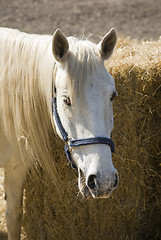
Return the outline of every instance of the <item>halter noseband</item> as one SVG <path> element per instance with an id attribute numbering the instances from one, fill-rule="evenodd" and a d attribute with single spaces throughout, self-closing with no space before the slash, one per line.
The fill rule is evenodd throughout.
<path id="1" fill-rule="evenodd" d="M 99 144 L 104 144 L 108 145 L 111 149 L 111 152 L 115 153 L 114 152 L 114 143 L 110 138 L 104 137 L 98 137 L 79 139 L 75 139 L 71 140 L 68 135 L 68 134 L 64 128 L 60 119 L 57 109 L 57 101 L 56 97 L 57 96 L 53 97 L 53 88 L 52 91 L 52 114 L 55 119 L 55 121 L 60 132 L 65 143 L 65 151 L 67 158 L 67 159 L 70 164 L 72 168 L 77 169 L 77 167 L 72 158 L 71 153 L 71 149 L 75 147 L 86 146 L 86 145 Z"/>

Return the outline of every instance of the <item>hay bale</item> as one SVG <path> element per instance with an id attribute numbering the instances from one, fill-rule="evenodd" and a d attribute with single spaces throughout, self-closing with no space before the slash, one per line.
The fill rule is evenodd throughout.
<path id="1" fill-rule="evenodd" d="M 57 141 L 57 152 L 53 153 L 58 172 L 57 181 L 58 187 L 55 186 L 45 169 L 38 172 L 31 170 L 25 189 L 25 210 L 23 222 L 24 227 L 28 240 L 42 240 L 61 239 L 70 240 L 74 239 L 81 240 L 83 239 L 90 240 L 106 239 L 111 240 L 115 239 L 124 240 L 156 240 L 161 239 L 161 158 L 160 150 L 161 146 L 161 78 L 161 40 L 148 42 L 139 42 L 128 39 L 119 39 L 116 51 L 113 56 L 107 64 L 107 68 L 115 79 L 117 88 L 119 95 L 114 104 L 114 111 L 115 117 L 113 134 L 113 138 L 116 144 L 116 153 L 113 157 L 114 164 L 119 171 L 120 179 L 119 187 L 115 190 L 111 198 L 107 199 L 93 200 L 88 201 L 77 195 L 77 177 L 76 173 L 66 166 L 66 158 L 63 151 L 63 146 L 61 142 Z"/>

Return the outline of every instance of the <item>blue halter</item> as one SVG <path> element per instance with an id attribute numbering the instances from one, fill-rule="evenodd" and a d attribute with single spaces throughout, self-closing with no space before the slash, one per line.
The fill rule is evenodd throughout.
<path id="1" fill-rule="evenodd" d="M 108 145 L 111 149 L 111 152 L 115 153 L 114 152 L 114 143 L 110 138 L 104 137 L 98 137 L 79 139 L 72 139 L 74 140 L 69 139 L 68 134 L 65 130 L 60 119 L 57 109 L 57 102 L 56 97 L 53 97 L 52 95 L 52 114 L 55 119 L 55 121 L 60 132 L 65 143 L 65 151 L 67 158 L 67 159 L 70 164 L 72 168 L 77 169 L 77 167 L 72 158 L 71 153 L 71 148 L 95 144 L 104 144 Z"/>

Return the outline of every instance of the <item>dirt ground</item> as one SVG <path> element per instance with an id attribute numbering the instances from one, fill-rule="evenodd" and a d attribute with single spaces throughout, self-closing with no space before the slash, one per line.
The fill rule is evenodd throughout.
<path id="1" fill-rule="evenodd" d="M 16 28 L 30 33 L 53 34 L 56 28 L 60 27 L 67 36 L 71 35 L 79 37 L 85 36 L 85 37 L 90 37 L 91 40 L 98 41 L 111 27 L 115 27 L 119 35 L 128 36 L 134 38 L 151 40 L 149 39 L 158 39 L 161 35 L 161 0 L 85 0 L 30 0 L 26 1 L 22 0 L 0 0 L 0 26 Z M 4 218 L 5 204 L 3 190 L 3 173 L 0 169 L 0 239 L 7 239 L 6 234 L 2 231 L 6 231 Z"/>
<path id="2" fill-rule="evenodd" d="M 67 36 L 70 35 L 75 35 L 79 37 L 83 35 L 87 37 L 92 35 L 92 39 L 97 40 L 100 36 L 105 34 L 111 27 L 115 27 L 119 35 L 131 36 L 133 38 L 145 39 L 158 38 L 161 34 L 161 0 L 87 0 L 30 0 L 26 1 L 22 0 L 0 0 L 0 26 L 10 27 L 15 28 L 32 33 L 43 33 L 52 34 L 57 27 L 61 28 Z"/>

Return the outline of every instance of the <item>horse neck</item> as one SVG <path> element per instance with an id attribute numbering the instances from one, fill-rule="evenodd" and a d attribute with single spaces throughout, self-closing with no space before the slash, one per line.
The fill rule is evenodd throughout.
<path id="1" fill-rule="evenodd" d="M 51 111 L 51 93 L 52 93 L 51 89 L 52 87 L 53 69 L 55 65 L 54 58 L 52 52 L 52 44 L 51 36 L 38 36 L 38 37 L 33 44 L 33 46 L 36 45 L 33 48 L 33 58 L 30 59 L 31 63 L 28 65 L 30 66 L 28 70 L 31 75 L 28 80 L 29 80 L 29 83 L 31 92 L 31 96 L 33 99 L 37 104 L 41 103 L 42 104 L 43 103 L 45 107 L 42 109 L 45 115 L 49 113 L 50 115 Z"/>

